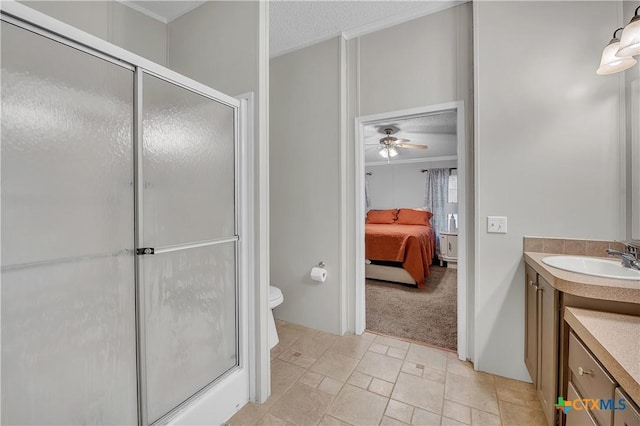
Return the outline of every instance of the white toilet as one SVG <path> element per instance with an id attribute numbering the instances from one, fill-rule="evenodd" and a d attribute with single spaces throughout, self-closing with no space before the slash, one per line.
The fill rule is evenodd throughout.
<path id="1" fill-rule="evenodd" d="M 274 286 L 269 286 L 269 307 L 270 309 L 268 323 L 268 341 L 270 349 L 277 345 L 279 341 L 275 324 L 273 313 L 273 309 L 278 306 L 283 302 L 284 298 L 282 293 L 279 288 Z"/>

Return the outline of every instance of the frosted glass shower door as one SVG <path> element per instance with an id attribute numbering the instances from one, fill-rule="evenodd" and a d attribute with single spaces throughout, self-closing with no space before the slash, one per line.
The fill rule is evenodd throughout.
<path id="1" fill-rule="evenodd" d="M 137 424 L 136 341 L 135 314 L 133 144 L 133 70 L 87 53 L 7 22 L 1 21 L 1 89 L 2 93 L 1 154 L 2 279 L 1 306 L 1 403 L 1 424 Z"/>
<path id="2" fill-rule="evenodd" d="M 235 143 L 235 108 L 147 73 L 142 73 L 142 143 L 139 221 L 139 248 L 154 248 L 155 254 L 139 255 L 141 275 L 144 325 L 143 334 L 146 381 L 146 415 L 148 423 L 156 422 L 186 400 L 238 365 L 236 224 Z"/>

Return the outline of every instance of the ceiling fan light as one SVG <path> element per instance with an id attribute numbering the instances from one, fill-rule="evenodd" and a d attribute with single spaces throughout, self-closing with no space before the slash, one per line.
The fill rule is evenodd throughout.
<path id="1" fill-rule="evenodd" d="M 636 10 L 635 15 L 627 26 L 623 30 L 620 40 L 620 47 L 616 54 L 619 57 L 626 57 L 635 56 L 640 54 L 640 15 L 637 14 L 640 7 Z"/>
<path id="2" fill-rule="evenodd" d="M 610 42 L 604 49 L 603 51 L 600 65 L 596 72 L 599 75 L 607 75 L 623 71 L 634 66 L 637 62 L 633 57 L 620 57 L 616 55 L 621 42 L 617 38 L 613 38 Z"/>
<path id="3" fill-rule="evenodd" d="M 386 159 L 392 158 L 397 156 L 398 154 L 397 150 L 393 147 L 382 147 L 384 148 L 380 149 L 379 154 L 380 156 Z"/>

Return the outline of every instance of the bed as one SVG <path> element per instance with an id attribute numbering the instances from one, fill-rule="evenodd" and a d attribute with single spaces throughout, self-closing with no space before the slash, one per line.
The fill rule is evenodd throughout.
<path id="1" fill-rule="evenodd" d="M 365 267 L 365 274 L 366 278 L 413 284 L 420 288 L 425 288 L 424 279 L 429 276 L 429 270 L 435 251 L 435 234 L 429 220 L 432 216 L 430 212 L 410 209 L 401 209 L 397 210 L 369 211 L 365 228 L 365 256 L 367 260 Z"/>

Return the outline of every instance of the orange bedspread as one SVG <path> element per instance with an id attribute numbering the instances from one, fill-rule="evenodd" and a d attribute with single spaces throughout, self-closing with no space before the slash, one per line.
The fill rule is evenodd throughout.
<path id="1" fill-rule="evenodd" d="M 435 250 L 435 242 L 433 228 L 429 226 L 389 224 L 365 224 L 365 257 L 370 260 L 402 262 L 404 268 L 416 281 L 418 288 L 424 288 L 424 278 L 429 275 L 429 269 Z"/>

